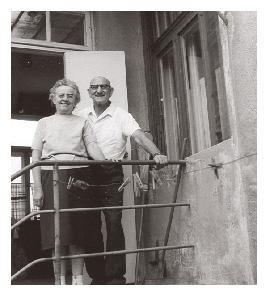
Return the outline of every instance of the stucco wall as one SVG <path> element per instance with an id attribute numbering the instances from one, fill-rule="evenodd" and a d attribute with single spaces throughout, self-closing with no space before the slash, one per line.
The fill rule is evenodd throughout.
<path id="1" fill-rule="evenodd" d="M 190 162 L 187 166 L 183 176 L 178 195 L 178 202 L 190 202 L 190 208 L 176 208 L 169 241 L 169 245 L 177 245 L 194 244 L 194 249 L 185 249 L 178 251 L 168 251 L 166 257 L 168 277 L 174 277 L 174 284 L 257 284 L 257 278 L 256 271 L 257 267 L 256 248 L 257 225 L 256 218 L 256 77 L 256 12 L 230 12 L 226 14 L 228 21 L 228 27 L 220 20 L 220 30 L 222 43 L 225 83 L 226 84 L 229 115 L 233 138 L 190 157 Z M 154 246 L 157 238 L 162 246 L 169 213 L 169 209 L 151 209 L 145 214 L 144 247 Z M 174 188 L 173 173 L 170 169 L 164 169 L 159 172 L 163 182 L 162 186 L 157 185 L 157 189 L 149 191 L 149 201 L 154 203 L 171 202 Z M 149 262 L 155 259 L 155 254 L 152 252 L 144 255 L 145 265 L 140 271 L 141 275 L 147 273 L 147 278 L 156 278 L 156 267 Z M 223 167 L 218 169 L 219 179 L 208 165 L 212 161 L 212 157 L 218 162 L 224 163 Z"/>
<path id="2" fill-rule="evenodd" d="M 176 208 L 168 245 L 194 245 L 194 249 L 185 249 L 178 251 L 167 251 L 166 258 L 168 277 L 174 277 L 174 284 L 254 284 L 251 272 L 251 267 L 247 221 L 247 211 L 244 203 L 245 197 L 243 182 L 241 176 L 239 163 L 235 161 L 236 153 L 232 140 L 228 140 L 218 145 L 191 157 L 182 178 L 177 201 L 182 203 L 189 202 L 190 208 L 182 207 Z M 153 209 L 148 211 L 145 222 L 144 247 L 154 246 L 157 238 L 162 246 L 169 215 L 169 209 Z M 150 190 L 149 201 L 154 203 L 171 202 L 175 184 L 171 169 L 164 169 L 158 173 L 163 182 L 163 186 L 157 185 L 156 190 Z M 147 276 L 152 278 L 156 277 L 156 271 L 149 262 L 155 259 L 153 252 L 146 256 Z M 218 170 L 218 179 L 213 169 L 207 165 L 212 162 L 212 157 L 218 162 L 225 164 Z"/>
<path id="3" fill-rule="evenodd" d="M 140 125 L 143 130 L 148 130 L 147 103 L 147 96 L 145 82 L 145 68 L 143 56 L 143 50 L 142 35 L 140 13 L 133 11 L 126 12 L 122 11 L 119 12 L 115 11 L 106 11 L 104 12 L 95 12 L 94 14 L 96 50 L 107 51 L 124 51 L 126 60 L 126 68 L 127 90 L 129 111 L 134 117 Z"/>
<path id="4" fill-rule="evenodd" d="M 231 71 L 233 87 L 237 133 L 235 140 L 239 157 L 247 156 L 240 163 L 245 195 L 245 201 L 247 209 L 248 227 L 251 255 L 252 267 L 252 271 L 255 282 L 257 282 L 257 190 L 257 161 L 256 157 L 257 149 L 257 12 L 228 12 L 227 16 L 229 24 L 228 29 L 228 36 L 231 61 Z"/>

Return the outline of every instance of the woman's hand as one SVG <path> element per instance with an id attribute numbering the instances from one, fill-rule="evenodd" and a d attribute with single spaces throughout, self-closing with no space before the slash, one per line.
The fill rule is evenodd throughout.
<path id="1" fill-rule="evenodd" d="M 115 162 L 121 162 L 121 159 L 116 158 L 112 158 L 107 160 Z"/>
<path id="2" fill-rule="evenodd" d="M 33 198 L 33 202 L 34 206 L 38 206 L 37 207 L 41 208 L 43 207 L 43 203 L 44 197 L 42 188 L 34 188 Z"/>

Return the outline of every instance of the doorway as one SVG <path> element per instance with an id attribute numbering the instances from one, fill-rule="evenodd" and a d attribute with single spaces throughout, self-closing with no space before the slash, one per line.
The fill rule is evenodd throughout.
<path id="1" fill-rule="evenodd" d="M 55 81 L 64 77 L 64 71 L 63 58 L 62 54 L 38 52 L 32 52 L 17 50 L 13 49 L 11 55 L 11 110 L 12 118 L 21 120 L 37 120 L 42 117 L 51 115 L 55 112 L 48 99 L 50 88 L 54 85 Z"/>
<path id="2" fill-rule="evenodd" d="M 50 88 L 54 85 L 55 81 L 64 77 L 63 54 L 55 53 L 49 53 L 42 51 L 35 51 L 27 49 L 23 49 L 13 48 L 11 52 L 11 117 L 12 121 L 11 154 L 11 166 L 12 174 L 20 170 L 31 162 L 31 143 L 38 120 L 45 116 L 51 115 L 55 112 L 50 103 L 49 98 Z M 51 254 L 41 251 L 40 224 L 39 217 L 35 217 L 22 224 L 16 231 L 12 233 L 12 274 L 20 269 L 26 264 L 39 258 L 50 256 Z M 31 212 L 37 210 L 33 208 L 32 195 L 32 174 L 29 172 L 24 175 L 14 180 L 11 184 L 11 223 L 13 224 L 20 220 Z M 51 262 L 45 262 L 34 266 L 21 276 L 26 280 L 53 277 L 53 271 Z"/>

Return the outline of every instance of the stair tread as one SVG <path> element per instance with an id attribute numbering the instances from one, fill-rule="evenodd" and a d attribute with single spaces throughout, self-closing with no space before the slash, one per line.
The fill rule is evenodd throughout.
<path id="1" fill-rule="evenodd" d="M 173 279 L 168 278 L 165 278 L 161 279 L 149 279 L 145 280 L 145 283 L 143 284 L 148 285 L 173 285 L 174 283 Z"/>

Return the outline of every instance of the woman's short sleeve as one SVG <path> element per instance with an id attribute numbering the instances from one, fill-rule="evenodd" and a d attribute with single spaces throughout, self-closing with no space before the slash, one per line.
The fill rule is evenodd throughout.
<path id="1" fill-rule="evenodd" d="M 93 130 L 89 121 L 87 120 L 85 120 L 84 128 L 83 133 L 83 139 L 86 146 L 90 143 L 95 142 L 97 142 L 97 140 Z"/>
<path id="2" fill-rule="evenodd" d="M 40 120 L 38 123 L 34 136 L 32 144 L 32 149 L 36 149 L 42 151 L 43 145 L 42 136 L 43 122 Z"/>

